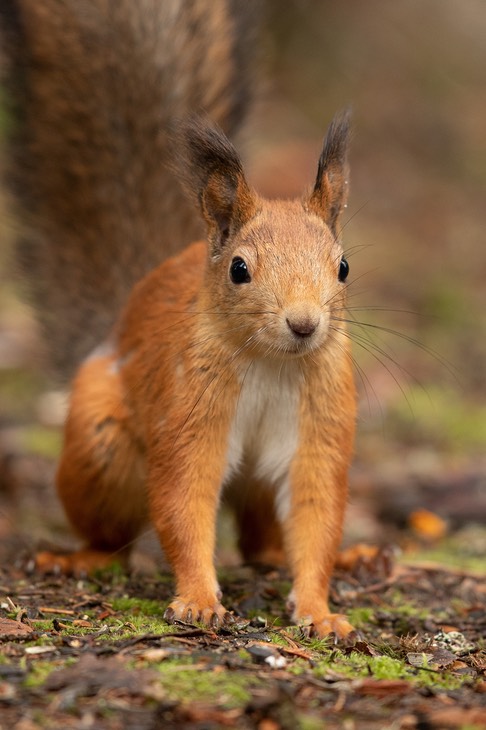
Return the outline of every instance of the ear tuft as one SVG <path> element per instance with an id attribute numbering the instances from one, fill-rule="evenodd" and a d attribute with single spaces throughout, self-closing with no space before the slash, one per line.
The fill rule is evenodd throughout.
<path id="1" fill-rule="evenodd" d="M 347 153 L 349 144 L 350 128 L 350 111 L 346 110 L 334 117 L 328 129 L 319 161 L 316 182 L 308 203 L 308 208 L 324 219 L 332 231 L 336 236 L 339 217 L 346 203 L 348 191 L 348 174 Z"/>
<path id="2" fill-rule="evenodd" d="M 228 237 L 242 226 L 255 212 L 255 198 L 246 181 L 241 161 L 235 149 L 222 131 L 205 117 L 193 115 L 182 123 L 177 131 L 175 141 L 178 155 L 176 161 L 177 168 L 185 186 L 197 201 L 209 229 L 210 242 L 216 250 L 222 246 Z"/>

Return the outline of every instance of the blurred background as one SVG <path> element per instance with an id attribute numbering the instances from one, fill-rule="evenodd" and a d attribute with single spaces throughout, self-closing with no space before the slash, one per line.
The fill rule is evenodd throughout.
<path id="1" fill-rule="evenodd" d="M 262 90 L 244 141 L 251 180 L 262 193 L 287 198 L 313 182 L 324 132 L 335 111 L 352 106 L 354 131 L 351 154 L 351 196 L 344 220 L 344 242 L 351 267 L 350 305 L 360 403 L 356 457 L 351 476 L 352 490 L 346 538 L 424 548 L 429 559 L 448 557 L 477 570 L 486 553 L 486 456 L 486 155 L 486 9 L 483 0 L 406 0 L 390 3 L 373 0 L 268 0 L 261 52 Z M 52 495 L 53 462 L 60 445 L 59 424 L 64 400 L 39 370 L 37 328 L 20 298 L 7 263 L 12 225 L 0 198 L 0 500 L 0 537 L 17 535 L 19 552 L 31 549 L 34 540 L 67 536 L 64 519 Z"/>

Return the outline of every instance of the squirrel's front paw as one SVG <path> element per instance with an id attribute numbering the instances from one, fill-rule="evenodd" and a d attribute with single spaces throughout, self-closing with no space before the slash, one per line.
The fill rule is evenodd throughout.
<path id="1" fill-rule="evenodd" d="M 189 623 L 198 622 L 210 627 L 215 628 L 223 625 L 227 625 L 234 622 L 234 618 L 219 601 L 215 600 L 215 602 L 209 605 L 204 605 L 195 601 L 181 597 L 176 597 L 170 604 L 164 613 L 164 618 L 167 622 L 172 623 L 177 620 Z"/>
<path id="2" fill-rule="evenodd" d="M 355 630 L 344 615 L 327 613 L 318 620 L 314 620 L 310 617 L 301 618 L 298 622 L 304 632 L 309 636 L 314 636 L 322 638 L 333 634 L 339 640 L 345 639 Z"/>

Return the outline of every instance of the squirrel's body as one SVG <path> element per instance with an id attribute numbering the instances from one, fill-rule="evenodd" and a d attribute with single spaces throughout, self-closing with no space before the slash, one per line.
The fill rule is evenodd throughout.
<path id="1" fill-rule="evenodd" d="M 233 241 L 228 240 L 214 262 L 206 244 L 198 242 L 157 268 L 136 286 L 111 342 L 87 360 L 75 380 L 58 485 L 71 519 L 93 550 L 115 553 L 131 543 L 147 518 L 154 524 L 166 554 L 176 573 L 177 597 L 170 610 L 176 618 L 224 619 L 213 561 L 217 507 L 221 497 L 234 506 L 240 524 L 245 521 L 246 536 L 240 543 L 246 559 L 263 561 L 284 548 L 294 574 L 301 578 L 294 591 L 295 619 L 310 619 L 318 632 L 325 633 L 328 627 L 341 634 L 348 625 L 328 617 L 327 587 L 340 540 L 346 497 L 346 474 L 352 448 L 355 415 L 354 392 L 347 337 L 331 320 L 341 318 L 345 287 L 337 280 L 341 249 L 317 214 L 307 212 L 302 203 L 259 202 Z M 252 271 L 252 282 L 235 284 L 226 280 L 234 256 L 243 258 Z M 86 564 L 90 557 L 84 550 L 67 569 Z M 263 525 L 255 514 L 265 506 Z M 308 321 L 319 322 L 312 332 Z"/>
<path id="2" fill-rule="evenodd" d="M 352 629 L 344 617 L 328 612 L 329 582 L 341 536 L 354 431 L 355 399 L 349 343 L 344 324 L 348 267 L 339 238 L 339 219 L 347 197 L 347 119 L 336 119 L 328 130 L 313 191 L 297 201 L 265 201 L 248 187 L 237 152 L 218 128 L 196 118 L 181 123 L 174 145 L 179 173 L 196 201 L 208 230 L 207 242 L 196 243 L 157 267 L 136 285 L 110 336 L 98 341 L 74 378 L 63 452 L 57 478 L 58 491 L 73 525 L 85 540 L 86 548 L 68 557 L 39 556 L 43 568 L 58 563 L 68 572 L 91 568 L 126 552 L 147 521 L 153 523 L 176 578 L 176 596 L 165 613 L 168 619 L 198 620 L 214 624 L 227 620 L 213 564 L 216 516 L 221 497 L 233 505 L 240 534 L 239 546 L 246 560 L 271 560 L 285 553 L 294 581 L 289 603 L 295 621 L 311 624 L 315 633 L 344 635 Z M 180 235 L 165 243 L 174 230 L 172 217 L 184 225 L 186 207 L 177 208 L 166 173 L 145 180 L 143 166 L 139 168 L 129 125 L 122 133 L 129 141 L 115 149 L 134 152 L 122 161 L 120 188 L 112 178 L 117 167 L 109 164 L 105 187 L 96 185 L 96 195 L 89 195 L 90 170 L 80 171 L 79 185 L 56 204 L 54 192 L 42 185 L 32 221 L 41 220 L 40 237 L 72 225 L 75 233 L 62 242 L 55 237 L 37 252 L 43 272 L 50 267 L 59 277 L 70 258 L 83 260 L 84 291 L 80 279 L 58 281 L 72 307 L 81 296 L 85 312 L 102 301 L 121 270 L 136 259 L 138 249 L 156 238 L 158 221 L 164 253 L 180 246 Z M 130 20 L 130 38 L 137 40 L 145 15 L 137 10 L 134 24 L 130 3 L 121 2 L 116 18 Z M 46 104 L 52 92 L 56 104 L 64 99 L 60 89 L 45 91 L 40 70 L 34 66 L 29 80 Z M 32 161 L 44 160 L 55 145 L 32 133 Z M 168 223 L 150 212 L 162 190 L 163 179 L 170 209 Z M 179 38 L 192 70 L 197 59 L 183 32 Z M 166 5 L 181 12 L 206 5 L 199 0 L 185 4 L 175 1 Z M 63 311 L 55 295 L 46 306 L 50 317 Z M 114 4 L 90 0 L 89 7 L 103 14 Z M 84 204 L 92 214 L 85 232 L 79 214 Z M 40 172 L 26 167 L 23 175 L 32 187 Z M 69 175 L 76 169 L 76 144 L 73 161 L 61 167 Z M 91 290 L 100 283 L 101 293 L 90 303 Z M 103 191 L 117 190 L 115 201 L 102 196 Z M 109 262 L 120 244 L 121 261 Z M 155 143 L 150 171 L 161 149 Z M 122 63 L 120 85 L 129 70 Z M 147 0 L 143 8 L 163 6 Z M 48 0 L 49 11 L 61 1 Z M 185 95 L 183 85 L 173 91 Z M 83 151 L 83 164 L 91 157 Z"/>

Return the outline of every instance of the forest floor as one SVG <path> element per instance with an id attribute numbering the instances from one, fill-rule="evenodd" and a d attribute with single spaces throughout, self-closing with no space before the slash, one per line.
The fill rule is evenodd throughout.
<path id="1" fill-rule="evenodd" d="M 224 571 L 222 582 L 227 605 L 235 613 L 235 626 L 215 631 L 188 624 L 167 625 L 161 617 L 172 590 L 169 575 L 129 576 L 113 571 L 88 580 L 33 576 L 16 567 L 1 570 L 0 669 L 0 727 L 21 730 L 36 728 L 134 728 L 258 728 L 262 730 L 328 728 L 370 729 L 486 728 L 486 647 L 485 586 L 475 574 L 440 567 L 383 563 L 360 570 L 360 575 L 336 574 L 333 584 L 332 605 L 349 615 L 358 632 L 347 644 L 306 638 L 297 627 L 287 626 L 283 603 L 289 584 L 287 575 L 273 569 L 258 572 L 246 567 Z"/>
<path id="2" fill-rule="evenodd" d="M 380 530 L 384 546 L 374 561 L 334 575 L 331 597 L 333 609 L 348 614 L 357 632 L 346 642 L 308 639 L 297 626 L 290 626 L 284 603 L 291 583 L 285 571 L 230 564 L 219 569 L 226 607 L 234 613 L 235 625 L 216 631 L 188 624 L 168 625 L 162 617 L 173 588 L 171 575 L 154 567 L 148 551 L 129 574 L 117 569 L 81 580 L 56 576 L 41 576 L 32 571 L 32 556 L 43 543 L 37 536 L 36 517 L 54 532 L 59 510 L 50 487 L 53 461 L 25 455 L 4 459 L 2 470 L 0 605 L 0 729 L 5 730 L 92 728 L 103 730 L 165 728 L 289 730 L 293 729 L 400 730 L 477 730 L 486 727 L 486 584 L 483 558 L 486 530 L 468 523 L 442 537 L 431 538 L 437 526 L 432 512 L 426 513 L 425 525 L 400 527 L 382 518 Z M 34 525 L 29 532 L 25 520 Z"/>

